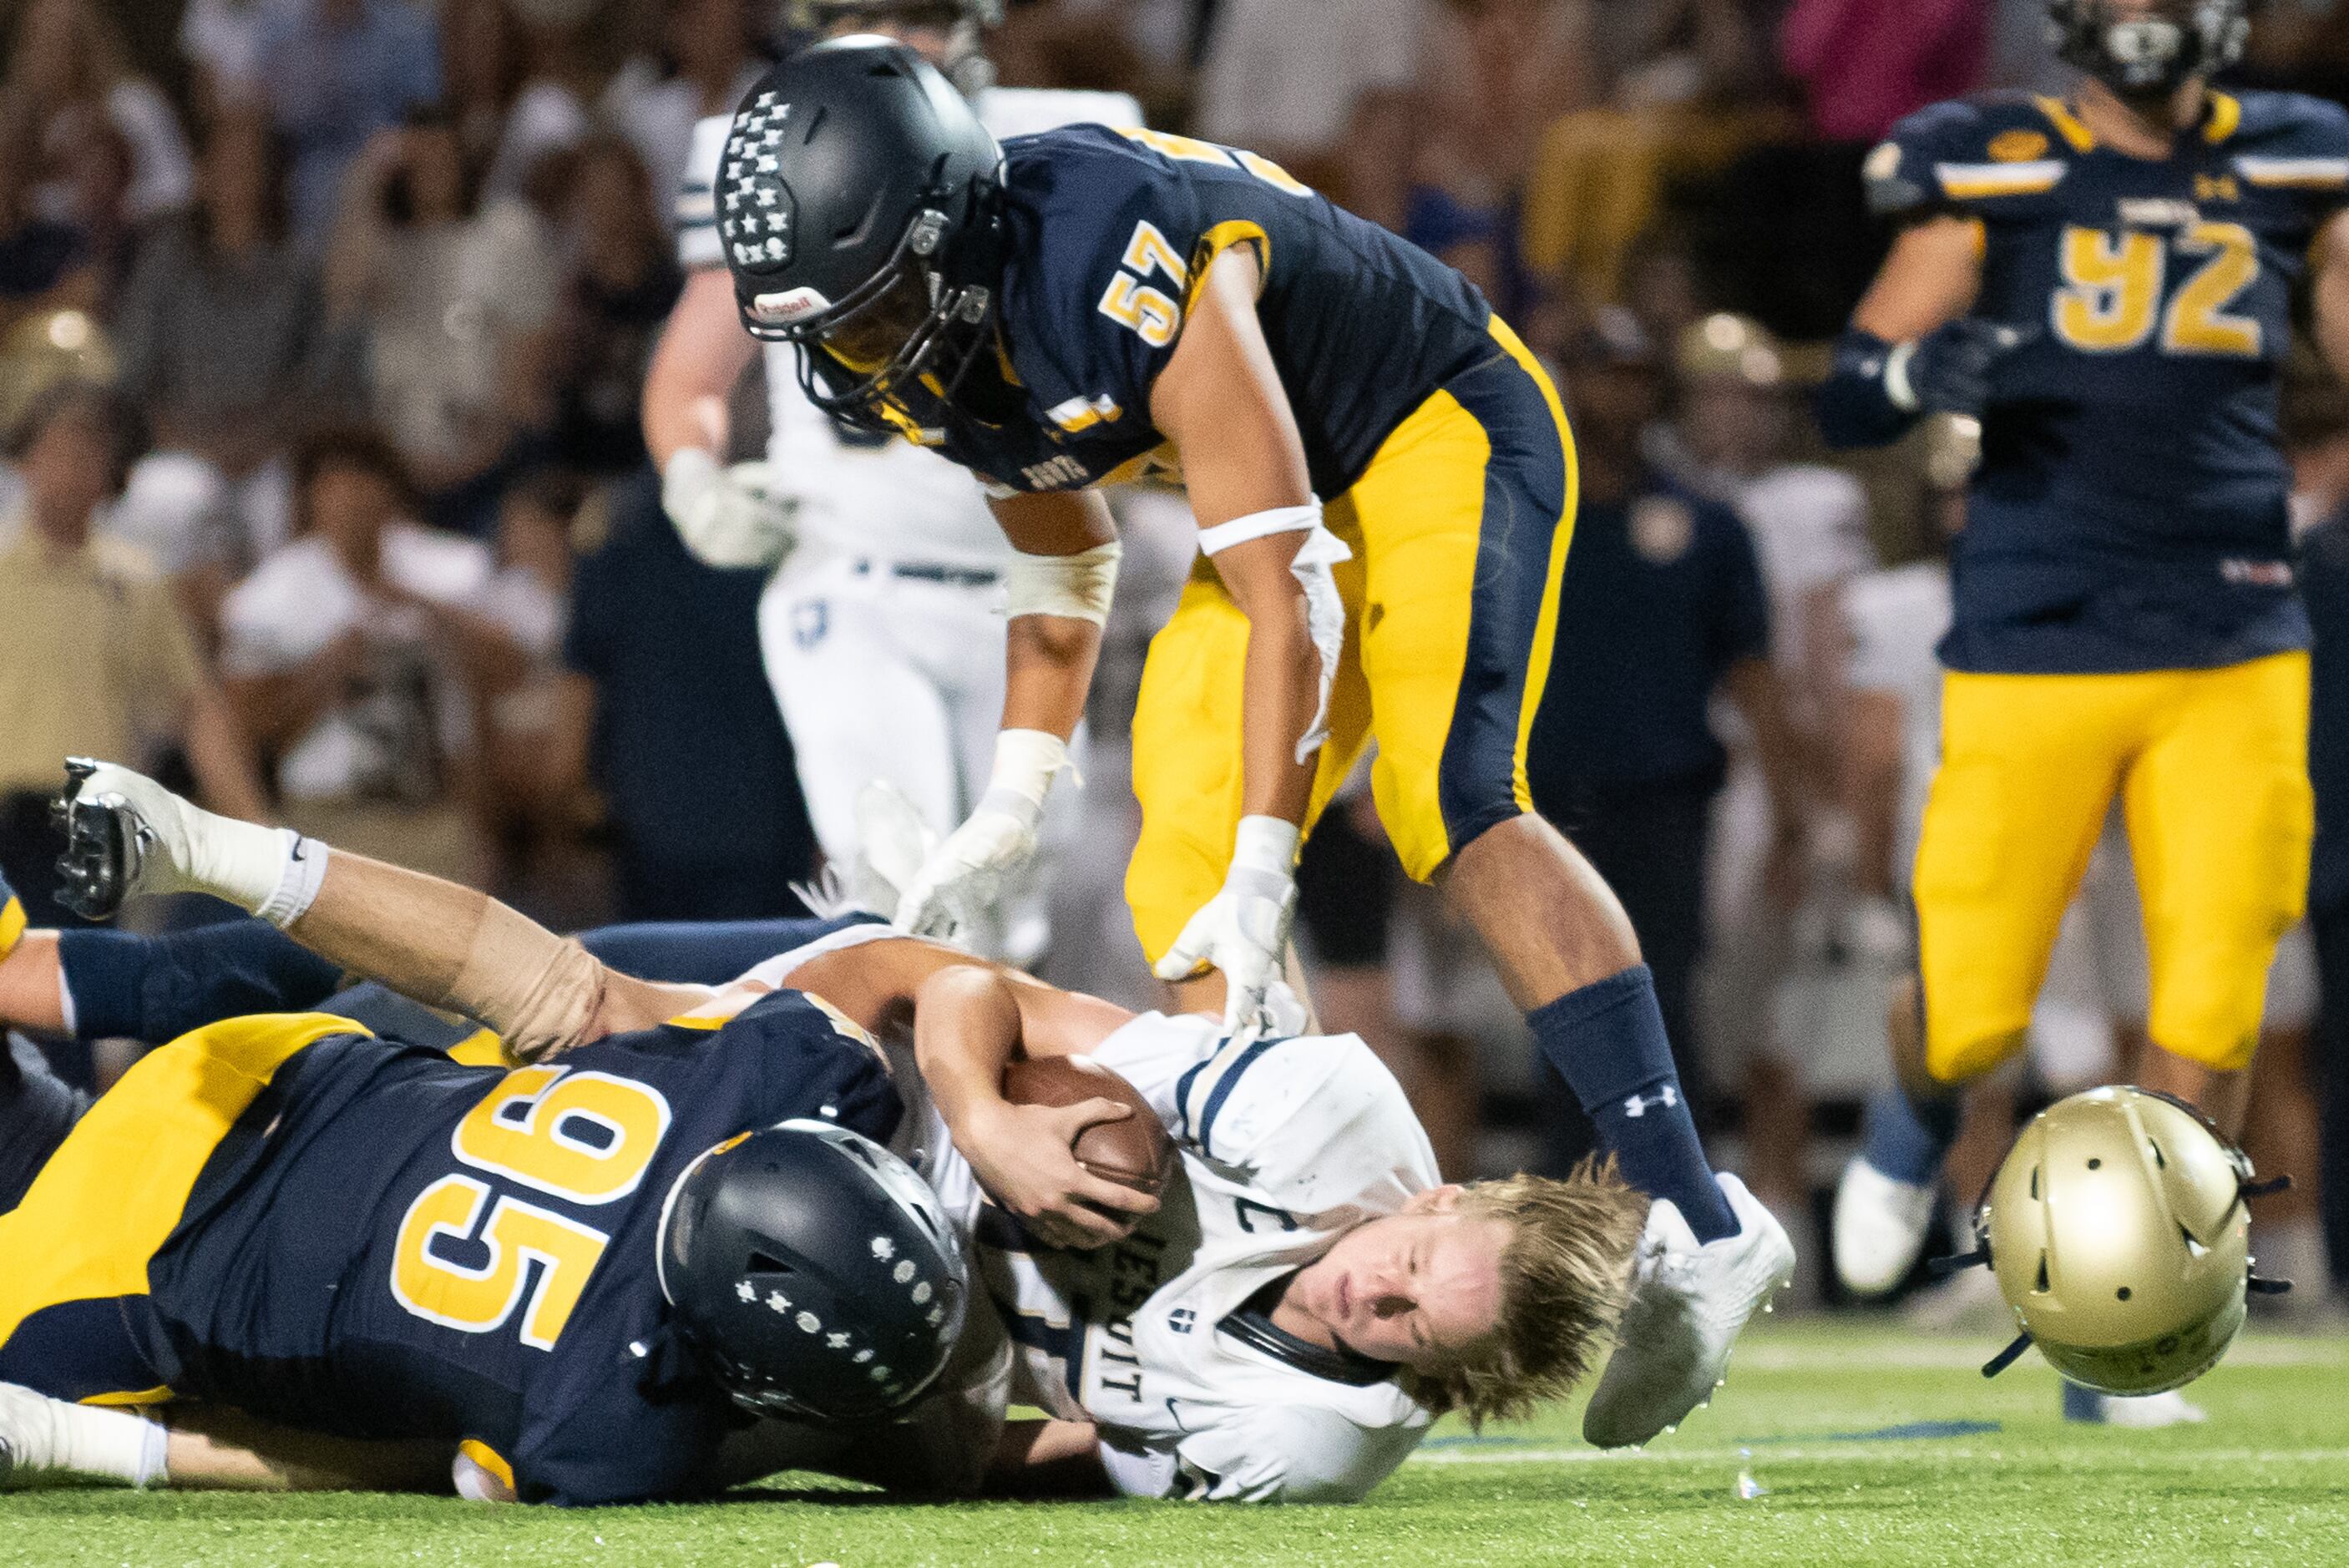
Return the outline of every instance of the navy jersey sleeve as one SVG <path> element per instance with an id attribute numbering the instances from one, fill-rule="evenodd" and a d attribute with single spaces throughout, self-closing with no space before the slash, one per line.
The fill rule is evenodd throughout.
<path id="1" fill-rule="evenodd" d="M 1146 415 L 1150 388 L 1174 352 L 1195 274 L 1213 255 L 1198 189 L 1181 173 L 1181 160 L 1097 127 L 1049 133 L 1083 147 L 1085 155 L 1054 160 L 1050 183 L 1032 194 L 1025 219 L 1051 242 L 1019 248 L 1006 293 L 1022 305 L 1009 327 L 1051 344 L 1049 353 L 1019 356 L 1048 418 L 1066 430 L 1088 428 L 1098 419 Z"/>
<path id="2" fill-rule="evenodd" d="M 2240 149 L 2232 162 L 2247 184 L 2262 190 L 2289 193 L 2297 199 L 2315 226 L 2349 204 L 2349 109 L 2328 100 L 2290 94 L 2245 94 L 2240 98 L 2241 125 L 2236 139 Z"/>
<path id="3" fill-rule="evenodd" d="M 158 1045 L 225 1018 L 250 1014 L 305 1012 L 317 1006 L 343 983 L 339 966 L 310 951 L 264 921 L 247 918 L 157 937 L 108 929 L 68 929 L 59 933 L 59 960 L 78 1038 L 121 1037 Z"/>
<path id="4" fill-rule="evenodd" d="M 2056 128 L 2039 111 L 2019 103 L 1983 103 L 1961 100 L 1935 104 L 1901 120 L 1863 162 L 1863 177 L 1869 208 L 1878 217 L 1904 225 L 1946 215 L 1971 216 L 1980 202 L 2014 194 L 2036 193 L 2052 182 L 2061 166 L 2054 161 Z"/>

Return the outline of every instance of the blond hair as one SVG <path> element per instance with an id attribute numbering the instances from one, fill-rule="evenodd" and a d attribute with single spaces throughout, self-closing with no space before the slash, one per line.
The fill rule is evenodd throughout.
<path id="1" fill-rule="evenodd" d="M 1500 1257 L 1500 1305 L 1494 1331 L 1441 1369 L 1404 1372 L 1401 1380 L 1407 1392 L 1437 1412 L 1459 1411 L 1478 1428 L 1487 1419 L 1521 1419 L 1543 1403 L 1564 1397 L 1586 1376 L 1612 1334 L 1629 1299 L 1631 1259 L 1650 1207 L 1650 1199 L 1622 1181 L 1611 1159 L 1602 1165 L 1587 1159 L 1564 1181 L 1526 1174 L 1468 1185 L 1460 1196 L 1459 1213 L 1503 1222 L 1512 1233 Z"/>

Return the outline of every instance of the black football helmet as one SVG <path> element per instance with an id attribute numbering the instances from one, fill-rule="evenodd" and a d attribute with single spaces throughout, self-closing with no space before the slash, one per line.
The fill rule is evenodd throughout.
<path id="1" fill-rule="evenodd" d="M 716 182 L 719 228 L 743 325 L 755 337 L 798 346 L 802 384 L 819 408 L 863 428 L 892 428 L 880 411 L 895 392 L 928 375 L 947 399 L 988 342 L 999 255 L 1000 150 L 959 93 L 910 47 L 881 37 L 852 36 L 817 45 L 769 69 L 737 110 Z"/>
<path id="2" fill-rule="evenodd" d="M 2223 70 L 2240 59 L 2250 32 L 2245 0 L 2154 0 L 2150 5 L 2123 12 L 2110 0 L 2050 0 L 2050 32 L 2061 58 L 2127 98 L 2164 98 L 2189 80 Z"/>
<path id="3" fill-rule="evenodd" d="M 657 1276 L 686 1341 L 736 1402 L 755 1414 L 827 1422 L 881 1418 L 913 1402 L 936 1380 L 961 1331 L 970 1291 L 962 1247 L 929 1188 L 903 1161 L 855 1132 L 819 1119 L 795 1119 L 714 1146 L 686 1170 L 667 1199 L 660 1224 Z"/>

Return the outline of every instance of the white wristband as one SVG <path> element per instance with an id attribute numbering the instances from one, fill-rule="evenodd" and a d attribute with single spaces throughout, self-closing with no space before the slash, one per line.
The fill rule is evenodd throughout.
<path id="1" fill-rule="evenodd" d="M 1908 341 L 1898 345 L 1891 349 L 1885 362 L 1883 377 L 1887 396 L 1896 408 L 1905 413 L 1917 413 L 1921 406 L 1909 377 L 1909 367 L 1918 349 L 1917 342 Z"/>
<path id="2" fill-rule="evenodd" d="M 1004 810 L 1031 828 L 1040 820 L 1046 798 L 1058 774 L 1071 767 L 1066 741 L 1048 732 L 1030 729 L 1009 729 L 999 732 L 988 789 L 978 806 Z"/>
<path id="3" fill-rule="evenodd" d="M 1232 870 L 1274 873 L 1285 879 L 1293 880 L 1302 835 L 1299 825 L 1270 815 L 1250 815 L 1241 818 L 1235 839 Z"/>

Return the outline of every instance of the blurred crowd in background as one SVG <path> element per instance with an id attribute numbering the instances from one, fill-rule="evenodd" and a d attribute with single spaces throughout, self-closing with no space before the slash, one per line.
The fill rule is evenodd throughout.
<path id="1" fill-rule="evenodd" d="M 0 866 L 46 920 L 57 760 L 70 746 L 157 767 L 216 806 L 492 889 L 552 923 L 784 914 L 819 867 L 751 625 L 759 578 L 698 566 L 663 518 L 637 424 L 646 361 L 679 287 L 671 213 L 695 120 L 729 110 L 787 39 L 770 0 L 9 0 L 0 14 Z M 1559 376 L 1582 452 L 1583 505 L 1533 762 L 1536 799 L 1610 876 L 1640 929 L 1709 1136 L 1774 1207 L 1812 1212 L 1883 1065 L 1883 987 L 1909 961 L 1904 883 L 1935 742 L 1935 639 L 1949 613 L 1940 548 L 1973 460 L 1966 429 L 1940 425 L 1857 465 L 1823 460 L 1803 397 L 1886 244 L 1861 203 L 1859 164 L 1896 119 L 1932 100 L 1993 87 L 2061 91 L 2039 0 L 1040 0 L 1013 5 L 989 51 L 1006 85 L 1124 89 L 1157 126 L 1249 148 L 1468 273 Z M 1539 1083 L 1518 1017 L 1433 896 L 1395 872 L 1365 791 L 1314 836 L 1302 875 L 1301 937 L 1326 1024 L 1361 1031 L 1396 1068 L 1455 1175 L 1534 1161 L 1557 1086 Z M 1119 499 L 1133 538 L 1092 713 L 1084 834 L 1059 894 L 1053 977 L 1153 1002 L 1117 890 L 1134 814 L 1119 758 L 1143 651 L 1188 565 L 1187 514 L 1163 494 Z M 2125 849 L 2102 852 L 2056 958 L 2031 1079 L 1986 1092 L 1952 1185 L 1969 1194 L 2003 1147 L 2015 1099 L 2125 1071 L 2145 992 Z M 2253 1141 L 2261 1165 L 2316 1173 L 2315 985 L 2302 939 L 2279 960 Z M 2280 0 L 2264 8 L 2244 80 L 2349 92 L 2349 5 Z M 2349 495 L 2349 418 L 2330 385 L 2308 377 L 2288 400 L 2307 522 L 2324 522 Z M 735 428 L 747 454 L 763 437 L 762 390 L 745 386 Z"/>

